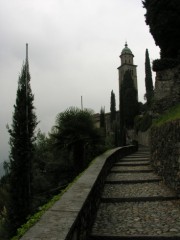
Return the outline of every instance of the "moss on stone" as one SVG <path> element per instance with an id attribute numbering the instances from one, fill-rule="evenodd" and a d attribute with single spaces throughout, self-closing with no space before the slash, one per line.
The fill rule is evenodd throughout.
<path id="1" fill-rule="evenodd" d="M 160 126 L 168 122 L 173 121 L 179 119 L 180 119 L 180 104 L 177 104 L 177 105 L 173 107 L 160 116 L 159 118 L 153 121 L 153 123 L 152 127 L 159 126 Z"/>

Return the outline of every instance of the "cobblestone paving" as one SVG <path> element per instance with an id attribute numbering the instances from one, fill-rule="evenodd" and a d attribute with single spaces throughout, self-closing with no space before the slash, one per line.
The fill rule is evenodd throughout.
<path id="1" fill-rule="evenodd" d="M 119 185 L 113 184 L 106 184 L 102 195 L 103 198 L 121 198 L 125 197 L 128 198 L 145 197 L 162 197 L 175 196 L 174 192 L 167 187 L 161 182 L 157 183 L 147 183 L 127 184 L 117 184 Z"/>
<path id="2" fill-rule="evenodd" d="M 129 160 L 128 161 L 126 160 L 122 161 L 120 161 L 114 164 L 116 165 L 114 166 L 119 165 L 123 165 L 121 164 L 125 165 L 124 164 L 128 166 L 128 165 L 135 164 L 149 164 L 149 161 L 141 161 L 133 160 L 135 161 Z"/>
<path id="3" fill-rule="evenodd" d="M 138 156 L 140 157 L 126 157 L 120 160 L 120 162 L 126 160 L 133 160 L 131 161 L 138 160 L 142 160 L 140 161 L 144 160 L 148 160 L 149 162 L 149 157 L 142 157 Z"/>
<path id="4" fill-rule="evenodd" d="M 92 234 L 95 235 L 101 233 L 101 235 L 116 236 L 138 236 L 142 235 L 157 236 L 157 235 L 164 236 L 180 236 L 180 201 L 163 201 L 161 202 L 146 202 L 134 203 L 136 202 L 128 203 L 103 203 L 100 205 L 100 209 L 97 216 L 97 219 L 93 227 Z"/>
<path id="5" fill-rule="evenodd" d="M 153 169 L 149 166 L 131 166 L 133 167 L 126 165 L 128 166 L 116 166 L 116 165 L 110 170 L 113 171 L 140 171 L 147 170 L 151 170 Z"/>
<path id="6" fill-rule="evenodd" d="M 180 200 L 177 199 L 173 200 L 167 200 L 167 197 L 176 197 L 175 193 L 164 184 L 154 172 L 146 172 L 116 173 L 110 172 L 107 177 L 106 182 L 102 196 L 102 199 L 108 199 L 108 202 L 104 201 L 101 203 L 92 230 L 92 236 L 102 236 L 115 237 L 129 237 L 131 238 L 140 236 L 147 237 L 145 236 L 162 237 L 178 237 L 180 240 Z M 136 163 L 145 163 L 141 160 L 147 161 L 147 151 L 144 155 L 142 149 L 141 151 L 122 159 L 117 163 L 128 161 L 128 166 L 120 166 L 116 165 L 110 170 L 115 171 L 125 171 L 130 170 L 132 171 L 137 170 L 142 171 L 145 169 L 152 169 L 148 166 L 132 166 Z M 163 201 L 158 198 L 163 196 Z M 156 182 L 152 182 L 152 180 L 157 180 Z M 126 181 L 130 181 L 127 185 Z M 117 199 L 114 203 L 113 199 Z M 119 198 L 121 201 L 117 202 Z M 132 201 L 128 201 L 129 198 Z M 149 198 L 145 200 L 144 198 Z"/>
<path id="7" fill-rule="evenodd" d="M 122 181 L 129 180 L 127 181 L 132 180 L 130 181 L 137 180 L 150 180 L 154 179 L 154 180 L 156 179 L 157 180 L 161 178 L 159 177 L 154 173 L 110 173 L 107 177 L 106 181 Z"/>

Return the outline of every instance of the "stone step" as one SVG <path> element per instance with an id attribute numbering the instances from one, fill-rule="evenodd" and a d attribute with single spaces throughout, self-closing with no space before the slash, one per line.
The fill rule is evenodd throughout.
<path id="1" fill-rule="evenodd" d="M 152 181 L 153 179 L 153 181 L 157 180 L 155 181 L 160 181 L 161 179 L 160 177 L 153 173 L 132 173 L 134 174 L 130 173 L 111 173 L 107 176 L 106 181 L 107 182 L 129 182 L 129 181 L 133 183 L 133 182 L 140 181 L 140 182 L 143 181 Z"/>
<path id="2" fill-rule="evenodd" d="M 91 235 L 91 239 L 99 239 L 97 237 L 102 237 L 100 239 L 122 239 L 126 237 L 128 239 L 158 239 L 180 239 L 180 200 L 173 200 L 169 201 L 158 201 L 132 202 L 110 203 L 101 203 L 98 211 L 97 216 L 92 229 Z"/>
<path id="3" fill-rule="evenodd" d="M 110 173 L 151 173 L 154 171 L 152 170 L 111 170 Z"/>
<path id="4" fill-rule="evenodd" d="M 145 159 L 149 160 L 150 158 L 150 156 L 129 156 L 127 157 L 122 158 L 125 159 Z"/>
<path id="5" fill-rule="evenodd" d="M 177 200 L 180 199 L 176 196 L 168 196 L 166 197 L 161 196 L 157 197 L 143 197 L 127 198 L 101 198 L 101 203 L 115 203 L 132 202 L 146 202 L 163 201 Z"/>
<path id="6" fill-rule="evenodd" d="M 180 240 L 180 237 L 178 236 L 167 236 L 169 237 L 163 236 L 132 236 L 134 237 L 130 236 L 110 236 L 106 235 L 108 236 L 100 235 L 93 235 L 89 237 L 88 240 L 147 240 L 145 239 L 150 240 Z"/>
<path id="7" fill-rule="evenodd" d="M 119 160 L 121 161 L 116 161 L 115 164 L 124 163 L 128 163 L 126 164 L 131 163 L 149 163 L 150 165 L 150 161 L 145 159 L 146 160 L 142 160 L 136 159 L 138 160 L 134 159 L 131 159 L 127 160 L 121 160 L 123 161 Z"/>
<path id="8" fill-rule="evenodd" d="M 117 161 L 116 162 L 116 163 L 127 162 L 131 161 L 133 162 L 136 161 L 134 162 L 139 161 L 141 162 L 146 161 L 150 162 L 150 159 L 148 158 L 130 158 L 124 159 L 124 158 Z"/>
<path id="9" fill-rule="evenodd" d="M 140 180 L 136 179 L 138 180 L 128 180 L 124 179 L 126 180 L 113 180 L 109 181 L 107 180 L 106 179 L 105 184 L 130 184 L 145 183 L 149 183 L 158 182 L 162 180 L 160 179 L 152 179 Z"/>
<path id="10" fill-rule="evenodd" d="M 170 189 L 162 182 L 152 182 L 150 183 L 141 183 L 131 184 L 118 184 L 120 185 L 114 184 L 105 184 L 104 189 L 102 194 L 102 198 L 135 198 L 154 197 L 176 197 L 176 196 L 175 192 Z"/>
<path id="11" fill-rule="evenodd" d="M 148 152 L 138 152 L 140 151 L 133 153 L 128 155 L 128 156 L 137 155 L 150 155 L 150 153 Z"/>
<path id="12" fill-rule="evenodd" d="M 137 171 L 145 170 L 152 170 L 152 167 L 149 165 L 142 165 L 144 166 L 139 165 L 135 166 L 137 165 L 129 165 L 129 166 L 127 165 L 123 166 L 119 166 L 115 165 L 115 166 L 111 168 L 111 171 L 122 171 L 120 172 L 125 171 L 139 170 Z"/>
<path id="13" fill-rule="evenodd" d="M 119 160 L 132 160 L 130 159 L 135 160 L 149 160 L 149 157 L 144 157 L 146 156 L 142 157 L 137 157 L 133 156 L 135 157 L 131 156 L 132 157 L 124 157 Z"/>
<path id="14" fill-rule="evenodd" d="M 128 163 L 124 162 L 118 162 L 120 163 L 115 163 L 114 166 L 148 166 L 151 164 L 148 162 L 144 163 L 134 162 L 126 162 Z"/>
<path id="15" fill-rule="evenodd" d="M 150 239 L 154 240 L 159 239 L 180 239 L 180 201 L 176 194 L 163 183 L 161 178 L 154 173 L 149 161 L 150 159 L 149 150 L 146 148 L 140 148 L 138 152 L 124 157 L 115 163 L 106 179 L 104 189 L 101 198 L 101 202 L 91 233 L 89 240 L 118 240 L 129 239 L 136 240 L 141 239 L 146 240 Z"/>

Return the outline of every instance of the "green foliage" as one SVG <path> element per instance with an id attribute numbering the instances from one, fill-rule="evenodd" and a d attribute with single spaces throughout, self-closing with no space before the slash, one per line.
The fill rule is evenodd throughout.
<path id="1" fill-rule="evenodd" d="M 122 86 L 121 84 L 120 93 L 120 105 L 119 120 L 119 144 L 117 145 L 124 146 L 126 145 L 126 140 L 125 125 L 124 114 L 125 116 L 124 112 L 125 104 L 124 105 L 123 90 Z"/>
<path id="2" fill-rule="evenodd" d="M 106 123 L 105 120 L 105 111 L 103 107 L 101 107 L 100 114 L 100 128 L 105 128 Z"/>
<path id="3" fill-rule="evenodd" d="M 110 108 L 110 115 L 111 113 L 110 117 L 111 125 L 116 119 L 116 104 L 115 95 L 112 89 L 111 93 L 111 97 Z"/>
<path id="4" fill-rule="evenodd" d="M 117 118 L 116 105 L 115 95 L 112 89 L 111 93 L 110 110 L 110 115 L 111 131 L 111 136 L 108 136 L 108 139 L 106 139 L 106 143 L 109 148 L 116 147 L 119 145 L 119 137 L 118 139 L 119 132 L 118 134 L 119 128 L 119 123 Z"/>
<path id="5" fill-rule="evenodd" d="M 153 126 L 160 126 L 164 124 L 165 123 L 179 119 L 180 119 L 180 104 L 177 105 L 170 109 L 166 112 L 158 117 L 159 118 L 153 121 Z"/>
<path id="6" fill-rule="evenodd" d="M 147 105 L 150 106 L 153 95 L 153 86 L 152 75 L 150 61 L 149 56 L 148 49 L 146 49 L 145 62 L 145 81 L 146 93 Z"/>
<path id="7" fill-rule="evenodd" d="M 161 59 L 157 59 L 153 61 L 153 71 L 161 71 L 169 68 L 173 68 L 177 66 L 180 62 L 179 59 L 165 58 Z"/>
<path id="8" fill-rule="evenodd" d="M 64 192 L 65 191 L 61 191 L 63 192 L 58 195 L 54 196 L 50 201 L 41 207 L 39 211 L 32 216 L 30 217 L 29 218 L 26 223 L 21 226 L 17 231 L 17 235 L 10 239 L 13 240 L 18 240 L 26 233 L 28 229 L 34 225 L 48 209 L 53 206 L 56 201 L 58 201 Z"/>
<path id="9" fill-rule="evenodd" d="M 37 134 L 36 141 L 34 145 L 35 152 L 32 167 L 32 181 L 33 191 L 32 208 L 34 212 L 38 207 L 46 202 L 69 182 L 71 181 L 74 176 L 74 172 L 70 163 L 67 159 L 68 159 L 68 154 L 66 149 L 60 149 L 54 148 L 54 144 L 55 144 L 54 140 L 50 137 L 46 137 L 46 135 L 39 130 Z"/>
<path id="10" fill-rule="evenodd" d="M 7 239 L 8 239 L 8 233 L 6 228 L 7 218 L 7 208 L 9 204 L 9 188 L 8 179 L 8 175 L 4 175 L 0 180 L 0 239 L 4 240 Z"/>
<path id="11" fill-rule="evenodd" d="M 9 198 L 9 191 L 8 187 L 10 187 L 6 184 L 7 185 L 1 184 L 0 187 L 0 216 L 3 211 L 5 206 L 6 209 L 8 204 Z"/>
<path id="12" fill-rule="evenodd" d="M 4 207 L 0 214 L 0 240 L 8 240 L 9 238 L 8 234 L 6 230 L 6 226 L 7 212 L 6 208 Z"/>
<path id="13" fill-rule="evenodd" d="M 160 47 L 161 51 L 161 58 L 178 58 L 180 53 L 180 33 L 179 29 L 180 23 L 180 1 L 178 0 L 142 0 L 143 4 L 146 9 L 146 15 L 145 13 L 146 20 L 146 24 L 150 26 L 150 31 L 154 39 L 156 44 Z"/>
<path id="14" fill-rule="evenodd" d="M 126 71 L 126 72 L 124 75 L 124 77 L 121 88 L 122 102 L 122 107 L 124 118 L 124 120 L 126 128 L 133 128 L 134 124 L 134 119 L 136 115 L 137 115 L 139 111 L 139 107 L 137 99 L 137 92 L 134 86 L 133 80 L 131 75 L 130 71 Z"/>
<path id="15" fill-rule="evenodd" d="M 37 212 L 33 215 L 28 218 L 27 217 L 27 222 L 24 224 L 18 229 L 17 230 L 17 235 L 11 238 L 11 240 L 18 240 L 34 225 L 48 209 L 52 207 L 55 203 L 56 202 L 61 199 L 62 195 L 80 178 L 84 172 L 83 172 L 76 176 L 72 182 L 68 184 L 69 185 L 58 194 L 53 197 L 52 199 L 45 204 L 43 206 L 39 207 L 39 211 Z M 92 161 L 91 164 L 93 163 Z"/>
<path id="16" fill-rule="evenodd" d="M 138 102 L 139 108 L 139 113 L 141 114 L 147 111 L 147 104 L 145 103 L 143 104 L 142 102 Z"/>
<path id="17" fill-rule="evenodd" d="M 141 116 L 137 116 L 135 119 L 135 125 L 134 127 L 136 132 L 140 131 L 143 132 L 147 131 L 150 127 L 152 124 L 152 118 L 147 112 L 146 114 Z"/>
<path id="18" fill-rule="evenodd" d="M 57 149 L 64 149 L 68 150 L 69 154 L 72 154 L 74 171 L 78 172 L 81 171 L 88 163 L 88 159 L 92 158 L 93 150 L 94 152 L 101 139 L 97 128 L 95 128 L 93 116 L 93 112 L 89 110 L 85 109 L 86 110 L 81 110 L 77 108 L 72 108 L 72 107 L 63 112 L 57 115 L 56 124 L 51 135 L 54 142 L 54 146 Z M 85 158 L 86 160 L 87 162 L 85 162 Z"/>
<path id="19" fill-rule="evenodd" d="M 135 117 L 134 124 L 134 128 L 136 132 L 137 134 L 140 129 L 142 119 L 143 115 L 139 115 Z"/>
<path id="20" fill-rule="evenodd" d="M 33 103 L 34 97 L 31 91 L 30 82 L 30 78 L 28 62 L 25 63 L 27 64 L 23 64 L 21 73 L 19 77 L 17 93 L 16 99 L 16 103 L 14 106 L 13 122 L 11 128 L 9 128 L 10 140 L 10 149 L 11 147 L 10 156 L 10 204 L 8 208 L 8 214 L 10 226 L 10 229 L 14 232 L 16 228 L 24 222 L 27 216 L 31 211 L 31 199 L 32 195 L 31 190 L 31 163 L 33 156 L 33 151 L 34 131 L 37 124 L 37 120 L 36 116 L 34 112 L 34 108 Z"/>
<path id="21" fill-rule="evenodd" d="M 95 155 L 97 155 L 104 150 L 104 146 L 99 144 L 100 136 L 97 129 L 95 129 L 94 125 L 93 112 L 89 110 L 82 110 L 75 108 L 69 108 L 64 112 L 57 115 L 56 122 L 56 126 L 53 127 L 51 133 L 48 137 L 40 131 L 38 131 L 34 145 L 35 153 L 32 167 L 33 169 L 33 183 L 32 181 L 33 189 L 33 197 L 32 206 L 34 211 L 41 205 L 48 201 L 50 197 L 58 192 L 65 185 L 70 182 L 77 173 L 82 170 L 80 166 L 82 159 L 82 168 L 86 167 Z M 79 150 L 79 145 L 82 144 L 83 151 Z"/>

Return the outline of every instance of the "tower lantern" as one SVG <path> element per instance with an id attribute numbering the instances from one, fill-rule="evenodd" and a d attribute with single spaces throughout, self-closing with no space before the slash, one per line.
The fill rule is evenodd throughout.
<path id="1" fill-rule="evenodd" d="M 120 59 L 120 63 L 122 64 L 118 67 L 119 77 L 119 94 L 120 92 L 121 84 L 122 84 L 124 77 L 124 75 L 126 71 L 130 71 L 132 78 L 133 78 L 134 86 L 138 93 L 137 78 L 137 69 L 136 71 L 137 65 L 134 65 L 134 64 L 133 60 L 134 56 L 132 52 L 128 46 L 127 42 L 126 41 L 125 46 L 121 52 Z"/>

